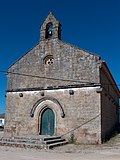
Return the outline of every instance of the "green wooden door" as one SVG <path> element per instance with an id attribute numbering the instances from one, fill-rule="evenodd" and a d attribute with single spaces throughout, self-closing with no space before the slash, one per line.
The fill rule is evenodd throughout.
<path id="1" fill-rule="evenodd" d="M 48 108 L 42 113 L 41 120 L 41 125 L 40 129 L 41 127 L 40 134 L 43 135 L 52 135 L 50 136 L 54 135 L 54 118 L 55 120 L 54 116 L 55 118 L 54 113 L 50 108 Z"/>

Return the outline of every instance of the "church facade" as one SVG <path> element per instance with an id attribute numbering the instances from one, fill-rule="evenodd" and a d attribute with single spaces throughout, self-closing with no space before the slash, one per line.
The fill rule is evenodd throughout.
<path id="1" fill-rule="evenodd" d="M 8 76 L 8 86 L 6 94 L 6 112 L 4 132 L 4 137 L 9 137 L 33 135 L 58 136 L 64 136 L 67 140 L 74 139 L 77 143 L 94 144 L 100 144 L 109 137 L 118 122 L 119 116 L 119 101 L 120 93 L 118 88 L 106 64 L 99 56 L 86 51 L 61 41 L 61 23 L 56 19 L 52 13 L 50 12 L 42 24 L 40 30 L 40 42 L 33 48 L 25 54 L 13 64 L 9 68 L 7 78 Z"/>

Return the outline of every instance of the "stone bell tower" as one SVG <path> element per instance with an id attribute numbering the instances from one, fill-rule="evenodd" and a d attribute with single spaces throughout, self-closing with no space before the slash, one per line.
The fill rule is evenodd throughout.
<path id="1" fill-rule="evenodd" d="M 56 19 L 52 13 L 50 12 L 42 24 L 40 30 L 40 41 L 44 41 L 48 39 L 60 39 L 61 41 L 61 26 L 60 22 Z"/>

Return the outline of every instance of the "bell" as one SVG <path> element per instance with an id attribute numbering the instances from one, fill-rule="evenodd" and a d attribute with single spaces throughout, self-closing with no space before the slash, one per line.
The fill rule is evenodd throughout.
<path id="1" fill-rule="evenodd" d="M 50 29 L 49 34 L 50 35 L 52 35 L 52 31 Z"/>

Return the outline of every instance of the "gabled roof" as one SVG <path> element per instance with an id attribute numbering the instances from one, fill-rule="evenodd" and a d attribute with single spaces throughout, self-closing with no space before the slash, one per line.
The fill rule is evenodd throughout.
<path id="1" fill-rule="evenodd" d="M 87 53 L 95 56 L 99 58 L 100 61 L 101 57 L 98 55 L 93 53 L 86 50 L 73 45 L 63 41 L 59 40 L 58 41 L 62 44 L 67 45 L 71 46 L 71 47 L 76 49 L 81 50 Z M 12 66 L 9 66 L 8 70 L 10 68 L 17 62 L 31 51 L 36 47 L 40 44 L 39 43 L 37 44 L 32 48 L 29 50 L 19 58 L 14 62 L 10 65 Z"/>
<path id="2" fill-rule="evenodd" d="M 60 42 L 66 45 L 68 45 L 72 47 L 73 48 L 84 51 L 84 52 L 88 53 L 97 57 L 99 57 L 99 60 L 102 58 L 97 54 L 90 52 L 84 49 L 74 45 L 68 43 L 60 40 Z"/>
<path id="3" fill-rule="evenodd" d="M 9 69 L 17 62 L 26 55 L 38 45 L 39 45 L 39 43 L 37 44 L 32 48 L 30 49 L 19 58 L 14 62 L 10 65 L 8 69 Z"/>
<path id="4" fill-rule="evenodd" d="M 114 80 L 113 76 L 110 71 L 105 61 L 101 61 L 101 67 L 105 68 L 104 69 L 104 70 L 108 76 L 111 82 L 110 86 L 111 84 L 120 98 L 120 91 L 117 85 L 115 80 Z M 106 85 L 106 84 L 105 83 L 105 85 Z"/>

